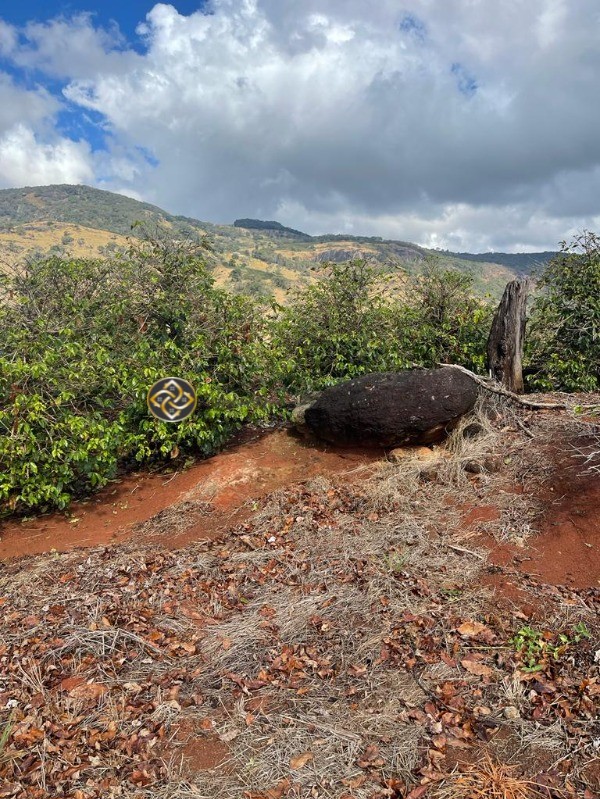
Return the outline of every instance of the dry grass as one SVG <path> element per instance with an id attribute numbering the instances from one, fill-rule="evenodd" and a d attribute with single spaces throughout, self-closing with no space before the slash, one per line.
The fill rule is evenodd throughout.
<path id="1" fill-rule="evenodd" d="M 59 604 L 65 611 L 51 632 L 57 641 L 38 665 L 25 661 L 9 678 L 30 696 L 40 695 L 51 702 L 56 722 L 67 713 L 89 726 L 111 724 L 132 735 L 142 723 L 161 724 L 171 738 L 183 725 L 227 742 L 230 759 L 219 769 L 188 771 L 175 738 L 160 752 L 168 766 L 166 778 L 149 788 L 122 783 L 116 796 L 134 799 L 238 799 L 290 781 L 296 796 L 367 799 L 381 789 L 381 779 L 396 778 L 411 784 L 426 747 L 428 729 L 409 720 L 408 710 L 424 707 L 437 685 L 459 681 L 467 704 L 485 703 L 525 710 L 528 699 L 522 683 L 496 674 L 481 698 L 469 695 L 480 679 L 442 661 L 425 666 L 417 679 L 399 663 L 391 665 L 381 657 L 385 639 L 412 614 L 429 619 L 428 634 L 450 652 L 457 619 L 480 619 L 490 607 L 490 592 L 478 586 L 486 552 L 476 547 L 462 517 L 463 508 L 500 505 L 500 518 L 485 525 L 500 538 L 526 538 L 539 511 L 532 497 L 507 491 L 521 480 L 534 487 L 547 479 L 547 463 L 536 463 L 536 448 L 555 434 L 552 421 L 526 417 L 537 446 L 522 429 L 523 415 L 496 402 L 480 405 L 428 462 L 409 457 L 397 464 L 385 463 L 353 490 L 320 477 L 303 486 L 274 493 L 249 523 L 220 542 L 202 542 L 173 553 L 161 553 L 158 566 L 135 546 L 30 559 L 26 569 L 12 566 L 0 573 L 0 595 L 9 598 L 12 612 L 39 617 L 26 628 L 4 625 L 0 644 L 18 648 L 44 635 L 46 609 Z M 561 758 L 566 746 L 564 729 L 538 726 L 519 718 L 510 723 L 511 746 L 493 750 L 508 766 L 488 758 L 432 786 L 436 799 L 532 799 L 540 794 L 534 783 L 517 774 L 516 766 L 526 754 L 546 749 L 551 760 Z M 92 710 L 64 692 L 56 694 L 48 686 L 48 674 L 60 670 L 106 686 L 107 694 Z M 152 519 L 152 525 L 185 526 L 205 503 L 183 503 Z M 126 753 L 114 750 L 100 753 L 98 767 L 104 774 L 121 774 L 128 762 Z M 151 629 L 191 647 L 189 654 L 150 639 L 144 619 L 151 618 Z M 382 765 L 373 771 L 358 764 L 367 747 L 376 747 Z M 138 695 L 149 703 L 145 716 L 132 720 L 125 711 Z M 277 671 L 276 662 L 287 651 L 300 660 L 298 666 Z M 591 607 L 564 605 L 569 618 L 587 618 Z M 259 689 L 244 687 L 268 671 L 269 677 Z M 197 616 L 187 616 L 174 600 L 181 599 Z M 500 472 L 486 468 L 489 458 L 500 460 Z M 307 761 L 296 770 L 290 766 L 303 753 Z M 482 466 L 481 472 L 465 471 L 473 462 Z M 171 695 L 172 684 L 181 683 L 181 693 Z"/>
<path id="2" fill-rule="evenodd" d="M 538 783 L 516 775 L 516 767 L 496 762 L 488 753 L 479 763 L 455 770 L 442 784 L 436 787 L 432 793 L 432 799 L 534 799 L 538 797 L 547 797 L 548 793 L 542 789 Z"/>
<path id="3" fill-rule="evenodd" d="M 132 532 L 146 539 L 151 538 L 163 537 L 167 535 L 173 535 L 184 531 L 198 522 L 199 518 L 210 516 L 214 511 L 214 507 L 211 503 L 204 501 L 193 501 L 187 500 L 172 505 L 159 512 L 146 521 L 135 525 Z"/>

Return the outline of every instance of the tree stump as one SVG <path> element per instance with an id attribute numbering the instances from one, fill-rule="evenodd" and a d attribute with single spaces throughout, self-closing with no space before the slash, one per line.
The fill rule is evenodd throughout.
<path id="1" fill-rule="evenodd" d="M 525 278 L 508 282 L 494 317 L 487 343 L 487 366 L 491 375 L 507 389 L 515 393 L 522 393 L 524 389 L 522 363 L 526 321 L 526 307 L 529 290 L 529 280 Z"/>

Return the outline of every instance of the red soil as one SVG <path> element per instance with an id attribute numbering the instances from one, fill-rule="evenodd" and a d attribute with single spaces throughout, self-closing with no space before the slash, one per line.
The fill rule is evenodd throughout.
<path id="1" fill-rule="evenodd" d="M 566 465 L 557 472 L 547 497 L 548 505 L 539 535 L 531 540 L 528 554 L 531 558 L 522 564 L 522 569 L 548 583 L 553 584 L 561 583 L 573 588 L 600 587 L 600 476 L 597 472 L 581 475 L 581 466 Z"/>
<path id="2" fill-rule="evenodd" d="M 336 450 L 325 445 L 316 446 L 299 438 L 284 429 L 264 435 L 256 435 L 252 440 L 241 440 L 214 457 L 197 462 L 187 470 L 164 474 L 132 473 L 116 481 L 86 501 L 73 503 L 68 514 L 55 513 L 28 520 L 11 520 L 0 526 L 0 561 L 28 555 L 118 543 L 133 537 L 134 527 L 174 504 L 188 500 L 209 502 L 214 510 L 207 516 L 198 516 L 198 522 L 179 534 L 165 533 L 160 545 L 176 548 L 196 540 L 212 538 L 232 524 L 241 520 L 252 511 L 252 502 L 279 488 L 320 475 L 330 475 L 349 471 L 380 459 L 384 451 L 372 450 Z"/>
<path id="3" fill-rule="evenodd" d="M 263 435 L 246 436 L 216 456 L 196 463 L 189 469 L 168 474 L 133 473 L 115 482 L 87 501 L 74 503 L 68 514 L 55 513 L 28 520 L 6 522 L 0 529 L 0 561 L 33 554 L 118 543 L 140 535 L 136 526 L 175 504 L 187 501 L 210 503 L 210 512 L 196 517 L 181 531 L 166 530 L 152 541 L 174 549 L 197 540 L 214 538 L 230 526 L 247 518 L 260 498 L 277 489 L 320 475 L 347 473 L 350 480 L 356 468 L 375 462 L 383 456 L 383 451 L 337 449 L 308 442 L 284 429 Z M 538 582 L 575 588 L 598 587 L 600 583 L 600 476 L 597 472 L 585 474 L 565 448 L 558 446 L 547 455 L 556 463 L 552 480 L 545 486 L 543 499 L 547 508 L 536 535 L 529 539 L 525 547 L 499 543 L 489 536 L 482 535 L 477 540 L 490 551 L 490 564 L 500 568 L 483 579 L 498 590 L 504 598 L 529 613 L 535 611 L 535 598 L 523 591 L 521 574 Z M 476 507 L 461 507 L 466 528 L 498 519 L 499 510 L 492 504 Z"/>
<path id="4" fill-rule="evenodd" d="M 570 448 L 558 445 L 547 454 L 554 466 L 551 479 L 545 486 L 540 498 L 545 508 L 544 514 L 537 524 L 538 532 L 528 539 L 524 548 L 508 543 L 499 543 L 489 535 L 482 534 L 476 540 L 489 551 L 489 563 L 499 568 L 497 572 L 484 575 L 483 582 L 494 587 L 500 595 L 529 615 L 538 609 L 535 597 L 523 590 L 521 574 L 535 582 L 575 589 L 600 587 L 600 474 L 596 471 L 585 471 L 581 463 L 570 456 Z M 463 518 L 467 527 L 476 527 L 499 518 L 499 510 L 492 505 L 465 510 Z"/>

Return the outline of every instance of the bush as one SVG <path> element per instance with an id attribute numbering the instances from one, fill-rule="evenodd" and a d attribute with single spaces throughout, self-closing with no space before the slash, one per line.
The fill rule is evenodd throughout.
<path id="1" fill-rule="evenodd" d="M 473 297 L 471 279 L 457 272 L 440 270 L 435 263 L 430 264 L 421 277 L 414 279 L 406 278 L 405 286 L 394 294 L 388 288 L 389 277 L 360 259 L 341 264 L 328 264 L 323 267 L 324 276 L 317 284 L 295 292 L 278 320 L 276 338 L 280 341 L 291 369 L 287 376 L 287 387 L 300 392 L 333 384 L 339 380 L 375 371 L 392 371 L 416 365 L 434 366 L 441 361 L 456 363 L 477 370 L 484 368 L 486 344 L 493 308 Z"/>
<path id="2" fill-rule="evenodd" d="M 49 257 L 32 262 L 14 274 L 4 275 L 0 303 L 0 512 L 65 508 L 73 496 L 82 495 L 109 482 L 119 467 L 164 459 L 178 451 L 212 454 L 243 422 L 266 420 L 274 412 L 274 374 L 265 334 L 265 309 L 250 300 L 215 288 L 203 262 L 201 248 L 154 239 L 132 247 L 128 253 L 109 261 Z M 198 392 L 198 405 L 193 417 L 174 426 L 148 416 L 145 393 L 155 379 L 172 374 L 188 379 Z"/>
<path id="3" fill-rule="evenodd" d="M 428 260 L 412 288 L 410 305 L 413 322 L 413 360 L 423 365 L 433 366 L 440 362 L 457 364 L 481 373 L 485 372 L 486 346 L 494 310 L 492 305 L 474 296 L 473 281 L 471 276 L 455 270 L 441 268 L 435 260 Z"/>
<path id="4" fill-rule="evenodd" d="M 287 374 L 282 377 L 287 387 L 298 392 L 331 385 L 341 379 L 350 378 L 373 371 L 399 369 L 409 365 L 408 336 L 401 319 L 400 307 L 384 294 L 385 278 L 362 259 L 344 263 L 321 266 L 322 277 L 317 283 L 292 293 L 289 304 L 281 310 L 274 336 L 279 343 L 288 366 Z"/>
<path id="5" fill-rule="evenodd" d="M 534 302 L 529 328 L 529 339 L 527 343 L 527 371 L 534 374 L 529 382 L 533 387 L 543 390 L 594 391 L 600 387 L 600 238 L 593 233 L 585 232 L 575 237 L 571 244 L 562 241 L 560 253 L 544 268 L 539 281 L 540 293 Z"/>

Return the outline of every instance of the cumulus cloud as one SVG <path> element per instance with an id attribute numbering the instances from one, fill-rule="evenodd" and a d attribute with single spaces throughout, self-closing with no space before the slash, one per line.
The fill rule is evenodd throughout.
<path id="1" fill-rule="evenodd" d="M 18 67 L 39 70 L 63 82 L 63 102 L 99 115 L 110 135 L 108 150 L 90 160 L 82 143 L 60 141 L 72 168 L 80 156 L 79 175 L 91 164 L 96 176 L 80 178 L 137 195 L 172 210 L 207 220 L 227 222 L 239 216 L 270 217 L 314 233 L 343 231 L 401 238 L 453 249 L 548 249 L 580 227 L 594 227 L 600 220 L 600 107 L 594 102 L 600 70 L 600 49 L 596 34 L 600 13 L 594 0 L 532 0 L 499 4 L 486 0 L 404 0 L 382 0 L 374 7 L 357 0 L 213 0 L 210 12 L 182 16 L 169 4 L 155 4 L 137 29 L 146 46 L 142 54 L 129 49 L 116 29 L 100 30 L 87 15 L 28 26 L 16 37 L 10 27 L 0 27 L 0 45 Z"/>
<path id="2" fill-rule="evenodd" d="M 0 175 L 0 181 L 4 187 L 41 185 L 59 183 L 77 184 L 93 181 L 94 176 L 89 159 L 89 148 L 85 143 L 79 144 L 63 138 L 51 143 L 40 142 L 29 128 L 19 124 L 7 131 L 0 139 L 0 162 L 3 166 Z"/>
<path id="3" fill-rule="evenodd" d="M 73 183 L 90 182 L 94 180 L 94 172 L 91 164 L 90 149 L 86 142 L 79 143 L 58 135 L 54 129 L 53 120 L 61 105 L 46 89 L 39 87 L 27 90 L 17 86 L 9 75 L 0 73 L 0 186 L 5 187 L 54 183 Z"/>

